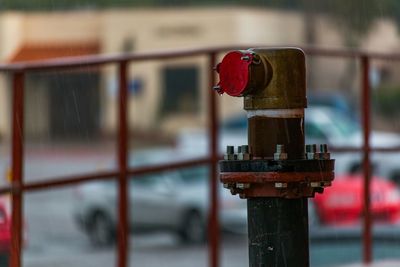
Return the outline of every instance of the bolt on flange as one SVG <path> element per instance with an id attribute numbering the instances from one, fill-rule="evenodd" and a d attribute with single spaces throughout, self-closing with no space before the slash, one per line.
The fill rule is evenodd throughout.
<path id="1" fill-rule="evenodd" d="M 289 157 L 288 156 L 285 150 L 285 146 L 282 144 L 278 144 L 276 147 L 276 152 L 274 154 L 274 160 L 285 160 Z"/>
<path id="2" fill-rule="evenodd" d="M 241 189 L 246 189 L 250 188 L 250 183 L 237 183 L 236 186 L 236 188 Z"/>
<path id="3" fill-rule="evenodd" d="M 240 145 L 242 146 L 238 146 L 238 152 L 237 159 L 240 160 L 249 160 L 251 159 L 251 155 L 249 151 L 249 146 L 247 145 Z"/>
<path id="4" fill-rule="evenodd" d="M 287 183 L 277 182 L 274 184 L 275 189 L 276 188 L 287 188 L 288 186 L 288 184 Z"/>
<path id="5" fill-rule="evenodd" d="M 328 152 L 328 148 L 327 144 L 320 144 L 320 152 L 316 154 L 318 154 L 318 159 L 322 159 L 326 160 L 330 159 L 330 153 Z"/>
<path id="6" fill-rule="evenodd" d="M 328 160 L 330 159 L 330 153 L 328 152 L 328 148 L 327 144 L 320 144 L 319 149 L 319 153 L 317 150 L 317 145 L 315 144 L 309 144 L 305 146 L 306 153 L 305 151 L 306 159 L 313 160 L 311 159 Z"/>
<path id="7" fill-rule="evenodd" d="M 310 145 L 306 145 L 306 159 L 313 160 L 311 159 L 316 159 L 316 156 L 317 148 L 316 144 L 308 144 Z"/>
<path id="8" fill-rule="evenodd" d="M 234 160 L 235 158 L 234 150 L 234 146 L 227 146 L 226 150 L 226 154 L 224 154 L 224 160 Z"/>

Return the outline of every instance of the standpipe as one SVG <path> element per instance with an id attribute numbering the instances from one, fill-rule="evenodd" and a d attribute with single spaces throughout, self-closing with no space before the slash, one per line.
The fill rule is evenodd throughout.
<path id="1" fill-rule="evenodd" d="M 216 67 L 220 80 L 214 88 L 220 94 L 226 93 L 232 97 L 244 97 L 244 108 L 247 112 L 248 124 L 248 144 L 237 147 L 228 146 L 224 159 L 220 163 L 220 179 L 225 188 L 247 200 L 248 217 L 249 267 L 309 267 L 308 206 L 308 198 L 314 197 L 315 193 L 322 193 L 325 187 L 330 186 L 334 178 L 334 160 L 330 159 L 327 145 L 305 145 L 304 110 L 307 106 L 306 91 L 306 83 L 305 56 L 302 50 L 295 48 L 257 48 L 255 49 L 232 51 L 226 54 L 221 62 Z"/>

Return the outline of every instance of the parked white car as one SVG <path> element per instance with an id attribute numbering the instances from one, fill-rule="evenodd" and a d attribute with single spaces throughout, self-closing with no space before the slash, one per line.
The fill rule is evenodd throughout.
<path id="1" fill-rule="evenodd" d="M 307 109 L 305 122 L 306 138 L 308 143 L 325 143 L 331 146 L 339 147 L 349 147 L 360 148 L 363 144 L 363 133 L 359 123 L 337 112 L 333 109 L 324 107 L 316 107 Z M 373 152 L 371 159 L 374 173 L 379 176 L 387 178 L 399 184 L 400 172 L 400 157 L 399 153 L 391 153 Z M 348 152 L 346 153 L 334 153 L 332 158 L 335 158 L 335 173 L 341 174 L 358 172 L 362 164 L 362 153 Z M 370 142 L 371 147 L 389 148 L 396 146 L 400 146 L 400 135 L 394 133 L 375 131 L 371 131 Z"/>
<path id="2" fill-rule="evenodd" d="M 134 231 L 168 230 L 174 232 L 183 242 L 200 242 L 205 240 L 208 214 L 210 201 L 208 177 L 210 172 L 206 166 L 197 166 L 174 171 L 142 175 L 130 179 L 129 186 L 130 227 Z M 79 226 L 89 237 L 94 246 L 104 246 L 112 244 L 115 238 L 118 211 L 116 194 L 117 192 L 116 183 L 111 181 L 85 183 L 76 188 L 77 197 L 74 214 Z M 246 201 L 240 199 L 236 196 L 232 196 L 228 190 L 222 190 L 221 184 L 217 183 L 220 190 L 220 202 L 221 209 L 219 217 L 222 229 L 237 232 L 245 232 L 247 223 Z M 136 152 L 132 162 L 137 166 L 187 159 L 193 156 L 174 150 L 155 150 L 144 152 Z"/>

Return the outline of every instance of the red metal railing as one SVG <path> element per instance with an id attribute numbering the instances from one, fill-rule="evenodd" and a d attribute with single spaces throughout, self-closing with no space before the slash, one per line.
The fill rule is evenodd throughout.
<path id="1" fill-rule="evenodd" d="M 12 193 L 12 238 L 11 267 L 21 267 L 23 210 L 23 197 L 25 192 L 36 190 L 47 190 L 61 186 L 69 185 L 93 180 L 110 179 L 118 179 L 118 205 L 119 209 L 118 222 L 118 249 L 117 267 L 128 267 L 128 200 L 127 183 L 128 175 L 142 174 L 203 164 L 207 164 L 211 167 L 210 184 L 210 194 L 211 202 L 209 221 L 209 267 L 219 267 L 218 196 L 217 183 L 213 182 L 217 179 L 218 143 L 218 114 L 215 91 L 209 90 L 208 109 L 210 146 L 209 153 L 207 157 L 170 164 L 165 164 L 151 167 L 131 168 L 127 165 L 128 132 L 127 101 L 128 97 L 127 88 L 127 72 L 129 63 L 148 60 L 155 60 L 186 57 L 190 56 L 207 55 L 209 60 L 209 89 L 214 85 L 215 75 L 213 68 L 216 63 L 216 58 L 219 53 L 235 49 L 241 49 L 254 46 L 237 46 L 208 48 L 162 52 L 107 56 L 93 56 L 44 61 L 40 62 L 0 65 L 0 71 L 9 73 L 13 76 L 12 139 L 12 185 L 0 188 L 0 193 Z M 118 136 L 118 169 L 114 170 L 87 174 L 63 177 L 58 177 L 38 182 L 24 182 L 23 168 L 24 160 L 24 111 L 24 84 L 25 74 L 31 71 L 56 70 L 106 65 L 113 64 L 118 65 L 119 83 L 118 112 L 119 131 Z M 371 175 L 370 158 L 370 152 L 375 151 L 400 151 L 400 147 L 388 148 L 371 148 L 369 143 L 370 129 L 370 100 L 369 63 L 371 59 L 394 60 L 400 60 L 400 54 L 392 54 L 370 53 L 354 50 L 323 49 L 310 47 L 303 48 L 307 55 L 314 56 L 353 58 L 360 60 L 361 68 L 361 106 L 364 144 L 362 148 L 342 148 L 336 152 L 358 151 L 363 153 L 364 187 L 364 204 L 363 260 L 366 264 L 372 261 L 372 254 L 370 198 L 370 179 Z"/>

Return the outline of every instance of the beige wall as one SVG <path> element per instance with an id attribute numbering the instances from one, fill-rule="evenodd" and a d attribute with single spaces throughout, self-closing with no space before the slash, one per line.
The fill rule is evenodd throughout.
<path id="1" fill-rule="evenodd" d="M 24 18 L 21 14 L 15 13 L 6 13 L 0 15 L 0 63 L 5 61 L 12 56 L 15 51 L 20 45 L 23 39 L 22 33 Z M 7 136 L 10 128 L 10 120 L 9 111 L 11 107 L 10 102 L 10 95 L 9 84 L 5 74 L 1 72 L 0 77 L 0 137 Z"/>
<path id="2" fill-rule="evenodd" d="M 71 43 L 94 42 L 98 41 L 100 33 L 101 13 L 90 11 L 82 11 L 78 12 L 63 12 L 41 13 L 30 13 L 25 16 L 23 27 L 23 38 L 24 42 L 29 44 L 32 43 L 36 44 L 49 43 Z"/>
<path id="3" fill-rule="evenodd" d="M 108 11 L 103 14 L 102 43 L 104 53 L 120 52 L 124 40 L 130 38 L 135 41 L 135 51 L 149 51 L 163 49 L 176 49 L 197 46 L 211 46 L 217 44 L 231 44 L 236 34 L 232 29 L 235 19 L 235 11 L 227 9 L 223 12 L 219 9 L 165 9 L 156 9 L 152 10 L 144 9 L 136 9 L 128 11 L 118 10 Z"/>
<path id="4" fill-rule="evenodd" d="M 8 87 L 8 83 L 5 75 L 4 74 L 0 74 L 0 141 L 1 141 L 3 137 L 9 137 L 8 135 L 11 124 L 10 123 L 11 120 L 9 111 L 11 107 Z"/>
<path id="5" fill-rule="evenodd" d="M 16 13 L 5 13 L 0 15 L 0 61 L 4 62 L 6 60 L 13 55 L 18 48 L 23 42 L 24 24 L 25 18 L 22 14 Z"/>

